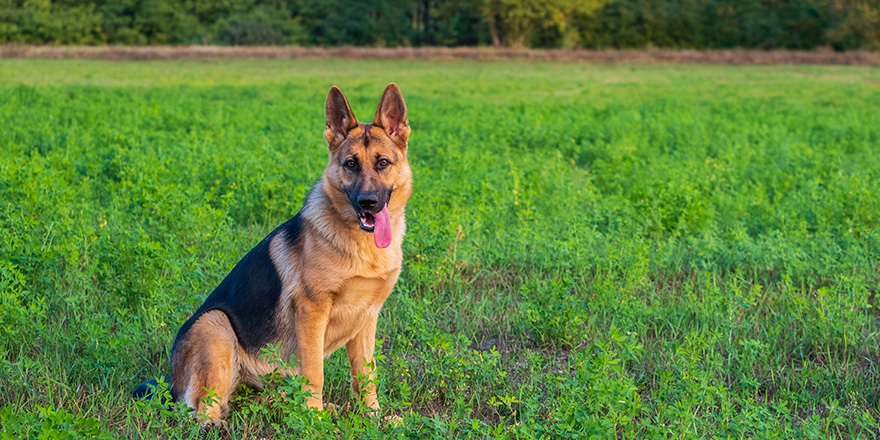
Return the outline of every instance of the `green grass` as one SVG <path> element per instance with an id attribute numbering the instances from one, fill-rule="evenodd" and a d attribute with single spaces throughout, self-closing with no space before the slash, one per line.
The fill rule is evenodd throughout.
<path id="1" fill-rule="evenodd" d="M 877 291 L 880 277 L 880 70 L 862 67 L 761 67 L 368 61 L 97 62 L 93 61 L 0 60 L 0 429 L 0 438 L 82 436 L 247 438 L 304 436 L 433 438 L 871 438 L 880 434 L 880 357 Z M 416 187 L 409 206 L 403 274 L 379 319 L 380 398 L 386 412 L 404 417 L 401 426 L 380 422 L 350 399 L 345 353 L 337 352 L 326 362 L 325 400 L 349 407 L 328 420 L 301 407 L 294 381 L 274 378 L 280 388 L 238 399 L 228 418 L 230 435 L 217 430 L 203 434 L 189 417 L 129 397 L 135 384 L 168 371 L 169 351 L 178 328 L 248 249 L 297 210 L 328 159 L 323 137 L 323 102 L 330 84 L 340 85 L 360 118 L 370 120 L 384 85 L 396 80 L 406 96 L 413 132 L 409 149 Z"/>

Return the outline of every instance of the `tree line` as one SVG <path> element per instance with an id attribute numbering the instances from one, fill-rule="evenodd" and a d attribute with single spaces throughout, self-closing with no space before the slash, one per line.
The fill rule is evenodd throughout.
<path id="1" fill-rule="evenodd" d="M 433 0 L 4 0 L 0 0 L 0 43 L 63 44 L 182 45 L 186 44 L 339 46 L 479 46 L 550 48 L 706 48 L 808 49 L 827 46 L 837 50 L 880 49 L 880 0 Z"/>

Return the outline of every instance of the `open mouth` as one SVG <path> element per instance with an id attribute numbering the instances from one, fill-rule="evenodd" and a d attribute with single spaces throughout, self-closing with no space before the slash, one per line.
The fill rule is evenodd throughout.
<path id="1" fill-rule="evenodd" d="M 370 233 L 374 232 L 376 222 L 376 218 L 374 214 L 366 212 L 359 212 L 358 216 L 360 228 L 365 231 Z"/>
<path id="2" fill-rule="evenodd" d="M 364 232 L 372 233 L 375 245 L 379 248 L 387 248 L 390 244 L 392 240 L 392 234 L 391 223 L 387 203 L 380 212 L 366 212 L 362 211 L 357 213 L 360 227 Z"/>

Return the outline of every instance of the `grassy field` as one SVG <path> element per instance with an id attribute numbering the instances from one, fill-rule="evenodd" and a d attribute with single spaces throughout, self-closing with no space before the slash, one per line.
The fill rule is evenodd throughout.
<path id="1" fill-rule="evenodd" d="M 762 67 L 312 60 L 128 62 L 6 59 L 0 67 L 0 438 L 36 437 L 227 438 L 300 437 L 497 438 L 871 438 L 880 434 L 880 299 L 876 299 L 880 275 L 880 70 L 864 67 Z M 326 361 L 325 400 L 345 407 L 338 415 L 323 418 L 301 406 L 296 381 L 271 378 L 279 387 L 256 395 L 243 389 L 228 418 L 228 429 L 203 432 L 187 416 L 129 397 L 134 385 L 169 370 L 169 351 L 178 328 L 249 248 L 296 211 L 327 162 L 322 106 L 329 86 L 340 85 L 360 118 L 370 119 L 384 85 L 396 80 L 406 97 L 413 131 L 409 147 L 416 188 L 409 206 L 403 274 L 379 319 L 380 398 L 386 413 L 402 416 L 403 424 L 391 425 L 361 409 L 349 394 L 347 359 L 341 350 Z"/>

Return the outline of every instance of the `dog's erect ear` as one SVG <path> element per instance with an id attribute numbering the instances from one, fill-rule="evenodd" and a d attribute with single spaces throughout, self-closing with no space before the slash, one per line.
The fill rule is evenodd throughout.
<path id="1" fill-rule="evenodd" d="M 326 122 L 325 137 L 331 149 L 335 148 L 346 138 L 348 131 L 357 126 L 358 122 L 353 113 L 344 95 L 338 87 L 334 86 L 330 89 L 325 105 L 325 114 Z"/>
<path id="2" fill-rule="evenodd" d="M 391 83 L 386 88 L 380 101 L 374 121 L 373 125 L 383 128 L 388 135 L 397 142 L 401 143 L 405 148 L 410 132 L 410 128 L 408 123 L 405 103 L 401 93 L 398 87 L 395 83 Z"/>

